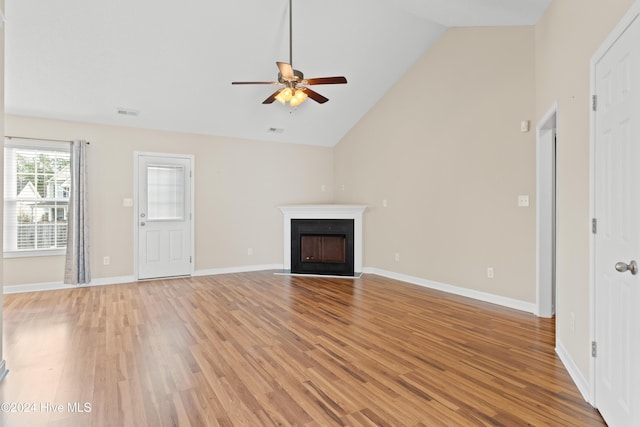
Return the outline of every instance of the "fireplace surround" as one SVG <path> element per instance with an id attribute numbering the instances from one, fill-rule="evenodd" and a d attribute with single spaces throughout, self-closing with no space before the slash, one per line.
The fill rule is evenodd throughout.
<path id="1" fill-rule="evenodd" d="M 362 254 L 363 216 L 366 206 L 362 205 L 345 205 L 337 204 L 309 205 L 290 205 L 278 207 L 283 213 L 284 248 L 283 253 L 284 274 L 309 274 L 332 275 L 347 277 L 360 277 L 362 270 Z M 292 257 L 292 253 L 295 249 L 297 264 Z M 349 264 L 347 269 L 338 264 Z M 344 257 L 340 252 L 344 247 Z M 291 236 L 296 236 L 294 241 Z"/>

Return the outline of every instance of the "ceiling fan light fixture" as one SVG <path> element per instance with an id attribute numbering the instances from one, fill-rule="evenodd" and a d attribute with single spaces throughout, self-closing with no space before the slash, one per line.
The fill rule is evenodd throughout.
<path id="1" fill-rule="evenodd" d="M 290 102 L 293 97 L 293 91 L 290 87 L 286 87 L 281 93 L 282 94 L 285 101 L 286 102 Z"/>
<path id="2" fill-rule="evenodd" d="M 303 89 L 299 89 L 295 91 L 294 98 L 299 100 L 300 103 L 304 102 L 308 96 Z"/>
<path id="3" fill-rule="evenodd" d="M 290 106 L 295 107 L 299 105 L 305 101 L 307 97 L 307 94 L 301 89 L 297 89 L 292 98 L 290 101 Z"/>

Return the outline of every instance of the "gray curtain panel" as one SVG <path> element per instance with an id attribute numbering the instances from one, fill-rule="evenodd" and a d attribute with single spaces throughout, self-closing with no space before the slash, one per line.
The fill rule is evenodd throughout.
<path id="1" fill-rule="evenodd" d="M 89 242 L 89 213 L 88 204 L 86 151 L 88 146 L 88 141 L 75 140 L 71 144 L 71 162 L 70 166 L 71 184 L 71 191 L 69 199 L 67 248 L 64 283 L 69 284 L 87 284 L 91 281 Z"/>

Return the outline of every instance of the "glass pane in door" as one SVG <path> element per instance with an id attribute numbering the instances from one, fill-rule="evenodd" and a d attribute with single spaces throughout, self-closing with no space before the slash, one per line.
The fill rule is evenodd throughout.
<path id="1" fill-rule="evenodd" d="M 185 202 L 184 186 L 185 174 L 184 167 L 163 165 L 164 166 L 147 166 L 147 208 L 148 220 L 184 220 Z"/>

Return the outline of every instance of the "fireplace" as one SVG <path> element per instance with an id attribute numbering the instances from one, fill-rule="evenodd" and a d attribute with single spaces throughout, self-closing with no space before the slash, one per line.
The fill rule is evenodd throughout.
<path id="1" fill-rule="evenodd" d="M 291 219 L 291 273 L 298 274 L 322 274 L 348 276 L 354 276 L 354 221 L 350 219 Z"/>
<path id="2" fill-rule="evenodd" d="M 360 205 L 346 205 L 332 204 L 330 205 L 291 205 L 278 207 L 284 214 L 283 230 L 284 234 L 283 270 L 280 274 L 319 274 L 349 277 L 359 277 L 363 271 L 362 259 L 363 213 L 367 206 Z"/>

